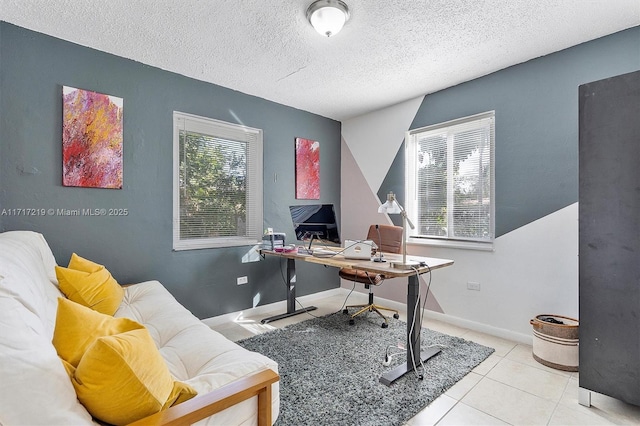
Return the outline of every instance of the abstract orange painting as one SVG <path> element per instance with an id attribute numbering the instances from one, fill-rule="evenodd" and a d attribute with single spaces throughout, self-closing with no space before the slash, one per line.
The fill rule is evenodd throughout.
<path id="1" fill-rule="evenodd" d="M 123 99 L 95 92 L 64 86 L 63 93 L 63 186 L 121 189 L 123 182 Z"/>
<path id="2" fill-rule="evenodd" d="M 296 185 L 296 199 L 320 199 L 320 155 L 319 142 L 307 139 L 300 138 L 296 138 L 295 143 L 295 151 L 296 159 L 295 163 L 296 171 L 295 175 Z"/>

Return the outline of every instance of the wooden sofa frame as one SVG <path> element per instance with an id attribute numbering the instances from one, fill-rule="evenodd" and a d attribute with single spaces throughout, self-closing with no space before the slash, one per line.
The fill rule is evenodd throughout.
<path id="1" fill-rule="evenodd" d="M 212 415 L 252 397 L 257 395 L 258 411 L 258 426 L 272 426 L 272 396 L 271 385 L 279 380 L 279 375 L 272 370 L 267 369 L 253 375 L 242 378 L 206 394 L 197 396 L 187 401 L 134 422 L 130 426 L 169 425 L 173 426 L 182 425 L 189 425 Z"/>

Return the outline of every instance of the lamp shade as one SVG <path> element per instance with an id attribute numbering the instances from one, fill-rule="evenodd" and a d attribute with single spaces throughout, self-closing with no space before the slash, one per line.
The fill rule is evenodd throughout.
<path id="1" fill-rule="evenodd" d="M 349 18 L 349 13 L 347 5 L 343 2 L 338 0 L 317 0 L 308 7 L 307 12 L 307 18 L 311 24 L 319 34 L 330 37 L 338 33 L 343 27 L 346 22 Z"/>
<path id="2" fill-rule="evenodd" d="M 378 208 L 378 212 L 381 213 L 395 214 L 399 214 L 403 211 L 400 208 L 399 204 L 395 200 L 391 201 L 388 200 Z"/>
<path id="3" fill-rule="evenodd" d="M 390 192 L 387 196 L 387 199 L 385 203 L 381 205 L 378 209 L 378 213 L 397 214 L 402 213 L 403 209 L 396 200 L 394 193 Z"/>

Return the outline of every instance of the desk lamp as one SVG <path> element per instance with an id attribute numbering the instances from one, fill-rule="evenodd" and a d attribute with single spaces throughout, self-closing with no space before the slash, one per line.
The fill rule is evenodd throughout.
<path id="1" fill-rule="evenodd" d="M 397 201 L 394 193 L 390 192 L 387 196 L 386 202 L 379 207 L 378 212 L 380 213 L 395 214 L 401 214 L 403 221 L 402 252 L 402 262 L 390 262 L 390 266 L 393 268 L 406 270 L 419 267 L 419 263 L 411 261 L 407 262 L 406 255 L 406 247 L 407 235 L 406 226 L 408 222 L 411 229 L 415 229 L 414 225 L 407 216 L 407 212 Z"/>

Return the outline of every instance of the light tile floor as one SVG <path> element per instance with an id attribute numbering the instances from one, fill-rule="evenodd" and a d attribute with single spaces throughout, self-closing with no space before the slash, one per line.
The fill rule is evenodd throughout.
<path id="1" fill-rule="evenodd" d="M 540 364 L 532 358 L 532 347 L 427 318 L 424 322 L 424 326 L 437 331 L 469 340 L 494 348 L 495 352 L 466 376 L 423 410 L 407 422 L 406 426 L 447 425 L 615 425 L 640 425 L 640 407 L 627 404 L 604 395 L 592 393 L 592 407 L 588 408 L 578 404 L 578 374 L 552 369 Z M 254 317 L 248 317 L 214 326 L 215 330 L 235 341 L 311 318 L 307 313 L 265 324 L 260 323 L 261 319 L 282 312 L 274 312 Z M 317 309 L 310 314 L 320 316 L 341 310 L 345 303 L 345 295 L 341 294 L 312 301 Z M 348 304 L 366 303 L 366 294 L 352 293 L 348 300 Z M 400 319 L 406 321 L 406 312 L 400 311 Z"/>

